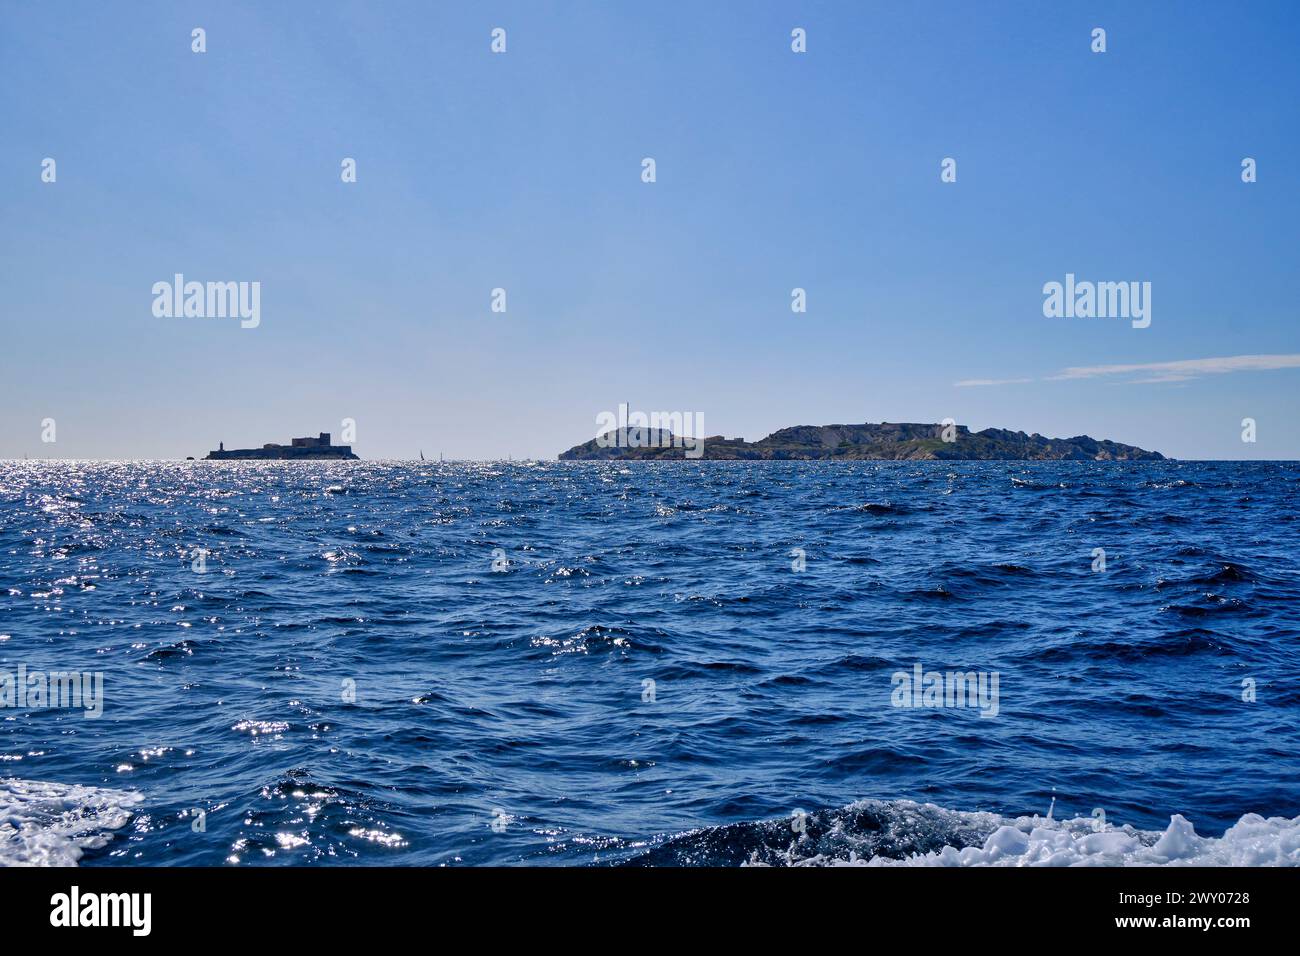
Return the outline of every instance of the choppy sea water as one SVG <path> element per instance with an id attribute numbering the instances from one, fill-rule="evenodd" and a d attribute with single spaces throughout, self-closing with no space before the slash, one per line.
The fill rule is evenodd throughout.
<path id="1" fill-rule="evenodd" d="M 103 716 L 72 707 L 0 705 L 0 863 L 78 861 L 83 865 L 957 863 L 1300 863 L 1300 536 L 1296 516 L 1300 466 L 1292 463 L 0 463 L 0 673 L 101 672 Z M 898 707 L 896 676 L 921 672 L 997 674 L 996 706 Z"/>

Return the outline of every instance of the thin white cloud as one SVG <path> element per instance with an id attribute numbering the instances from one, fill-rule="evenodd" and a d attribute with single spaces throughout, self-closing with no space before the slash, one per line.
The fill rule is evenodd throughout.
<path id="1" fill-rule="evenodd" d="M 1015 379 L 976 379 L 964 380 L 953 383 L 957 387 L 995 386 L 1013 384 L 1022 384 L 1034 381 L 1032 378 L 1017 378 Z"/>
<path id="2" fill-rule="evenodd" d="M 1048 377 L 1044 381 L 1069 381 L 1117 376 L 1128 377 L 1131 384 L 1146 384 L 1180 382 L 1196 379 L 1204 375 L 1273 370 L 1300 367 L 1300 354 L 1267 354 L 1191 359 L 1163 362 L 1070 367 Z M 969 379 L 954 383 L 955 387 L 989 386 L 1027 383 L 1033 379 Z"/>
<path id="3" fill-rule="evenodd" d="M 1051 376 L 1050 380 L 1067 380 L 1093 378 L 1114 375 L 1127 375 L 1150 373 L 1152 377 L 1142 381 L 1182 381 L 1208 374 L 1222 374 L 1245 371 L 1261 371 L 1300 367 L 1300 354 L 1276 354 L 1272 355 L 1250 355 L 1182 360 L 1166 362 L 1067 368 L 1057 375 Z"/>

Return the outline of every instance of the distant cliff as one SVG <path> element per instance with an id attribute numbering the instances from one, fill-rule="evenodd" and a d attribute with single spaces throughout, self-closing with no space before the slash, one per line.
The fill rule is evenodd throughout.
<path id="1" fill-rule="evenodd" d="M 1160 453 L 1088 436 L 1060 439 L 994 428 L 972 433 L 966 426 L 952 426 L 952 442 L 943 441 L 944 425 L 910 423 L 850 424 L 786 427 L 752 444 L 738 438 L 708 437 L 703 440 L 702 454 L 688 454 L 695 440 L 679 438 L 664 430 L 630 428 L 611 432 L 561 453 L 560 460 L 637 459 L 678 459 L 696 457 L 711 460 L 1127 460 L 1157 461 L 1165 458 Z"/>

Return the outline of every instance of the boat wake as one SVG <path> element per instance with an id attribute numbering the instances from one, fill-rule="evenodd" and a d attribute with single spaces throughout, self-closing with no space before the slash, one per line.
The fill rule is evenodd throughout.
<path id="1" fill-rule="evenodd" d="M 75 866 L 84 850 L 104 846 L 112 837 L 112 832 L 128 823 L 132 815 L 130 808 L 144 799 L 137 792 L 9 778 L 0 780 L 0 866 Z"/>
<path id="2" fill-rule="evenodd" d="M 1116 826 L 1101 818 L 1085 817 L 1063 820 L 1034 816 L 1008 818 L 993 813 L 956 811 L 910 801 L 864 800 L 839 809 L 793 814 L 790 818 L 701 829 L 674 837 L 628 861 L 632 865 L 659 866 L 1077 866 L 1300 866 L 1300 818 L 1266 817 L 1248 813 L 1219 837 L 1200 836 L 1187 818 L 1175 813 L 1164 831 L 1139 830 L 1129 825 Z"/>

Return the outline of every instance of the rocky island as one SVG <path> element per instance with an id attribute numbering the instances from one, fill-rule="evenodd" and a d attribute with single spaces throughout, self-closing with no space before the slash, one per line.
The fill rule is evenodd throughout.
<path id="1" fill-rule="evenodd" d="M 967 426 L 913 423 L 868 423 L 787 427 L 753 443 L 740 438 L 707 437 L 701 442 L 683 438 L 663 429 L 629 427 L 609 432 L 559 454 L 559 460 L 629 460 L 700 458 L 711 460 L 1015 460 L 1164 461 L 1160 453 L 1084 435 L 1061 440 L 993 427 L 972 433 Z"/>
<path id="2" fill-rule="evenodd" d="M 268 443 L 257 449 L 224 449 L 224 442 L 220 443 L 218 449 L 208 453 L 204 460 L 290 460 L 307 461 L 330 460 L 359 460 L 357 455 L 353 453 L 350 445 L 331 445 L 331 433 L 320 433 L 318 438 L 309 437 L 292 439 L 290 445 Z"/>

